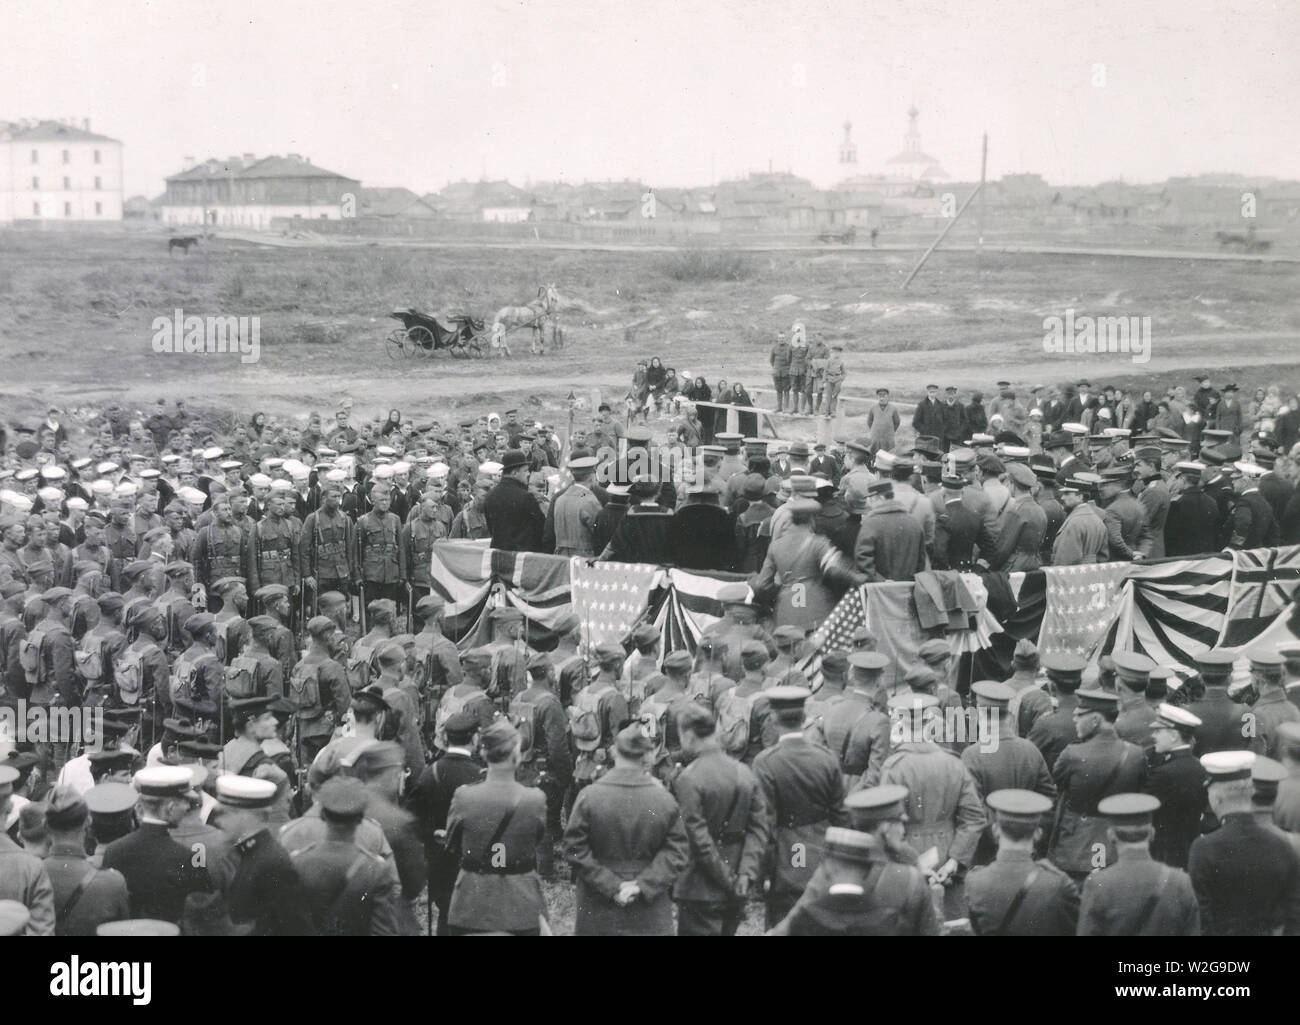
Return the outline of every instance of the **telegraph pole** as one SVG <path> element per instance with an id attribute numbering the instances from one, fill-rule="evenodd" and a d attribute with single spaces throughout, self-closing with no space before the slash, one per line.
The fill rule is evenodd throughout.
<path id="1" fill-rule="evenodd" d="M 982 251 L 985 227 L 985 211 L 986 207 L 985 194 L 987 154 L 987 133 L 985 132 L 982 138 L 982 148 L 977 231 L 977 276 L 982 273 Z"/>

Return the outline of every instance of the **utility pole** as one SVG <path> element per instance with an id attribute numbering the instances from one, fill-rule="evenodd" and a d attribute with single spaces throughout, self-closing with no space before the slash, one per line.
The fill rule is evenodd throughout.
<path id="1" fill-rule="evenodd" d="M 985 132 L 982 139 L 981 173 L 980 177 L 978 218 L 977 231 L 977 278 L 982 272 L 982 250 L 984 238 L 986 202 L 985 195 L 987 152 L 987 133 Z"/>

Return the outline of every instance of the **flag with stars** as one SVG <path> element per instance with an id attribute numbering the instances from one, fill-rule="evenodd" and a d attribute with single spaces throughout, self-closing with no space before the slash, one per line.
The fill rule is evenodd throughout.
<path id="1" fill-rule="evenodd" d="M 1105 634 L 1118 612 L 1120 587 L 1135 567 L 1131 563 L 1104 563 L 1044 568 L 1046 587 L 1046 606 L 1038 642 L 1040 654 L 1067 652 L 1083 655 L 1089 654 Z"/>
<path id="2" fill-rule="evenodd" d="M 593 645 L 606 641 L 621 642 L 646 609 L 650 594 L 661 572 L 658 566 L 651 565 L 613 562 L 589 564 L 585 558 L 575 557 L 570 560 L 571 576 L 572 610 L 582 624 L 582 635 L 586 644 Z"/>
<path id="3" fill-rule="evenodd" d="M 846 652 L 852 649 L 852 637 L 855 631 L 867 624 L 866 601 L 866 584 L 848 591 L 819 628 L 813 633 L 807 645 L 808 652 L 796 665 L 806 676 L 812 689 L 816 690 L 821 684 L 821 657 L 823 653 L 837 650 Z"/>

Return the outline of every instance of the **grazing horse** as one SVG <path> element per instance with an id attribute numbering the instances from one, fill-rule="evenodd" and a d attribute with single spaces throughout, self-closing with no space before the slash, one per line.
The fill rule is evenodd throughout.
<path id="1" fill-rule="evenodd" d="M 182 250 L 183 254 L 187 256 L 190 247 L 199 245 L 200 239 L 194 236 L 187 236 L 185 237 L 174 237 L 169 239 L 169 257 L 174 250 L 178 248 Z"/>
<path id="2" fill-rule="evenodd" d="M 503 332 L 521 327 L 531 327 L 533 336 L 530 351 L 537 353 L 544 352 L 544 336 L 543 323 L 554 311 L 558 301 L 558 293 L 553 283 L 538 288 L 537 297 L 525 306 L 508 306 L 500 309 L 494 319 L 494 329 L 499 324 Z"/>

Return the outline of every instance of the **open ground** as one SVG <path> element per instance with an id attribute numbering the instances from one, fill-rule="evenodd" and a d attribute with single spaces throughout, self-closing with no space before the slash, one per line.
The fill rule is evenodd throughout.
<path id="1" fill-rule="evenodd" d="M 660 251 L 318 243 L 275 248 L 237 239 L 210 239 L 188 256 L 168 255 L 165 236 L 143 232 L 99 233 L 13 231 L 0 234 L 0 396 L 8 419 L 28 418 L 52 400 L 71 407 L 117 398 L 145 410 L 161 396 L 241 416 L 257 409 L 297 416 L 352 395 L 361 414 L 396 406 L 417 420 L 476 414 L 519 404 L 563 423 L 566 395 L 598 389 L 607 400 L 623 398 L 636 360 L 656 355 L 680 372 L 741 382 L 771 404 L 766 355 L 774 333 L 799 319 L 829 343 L 842 342 L 848 371 L 845 393 L 869 394 L 885 383 L 903 400 L 918 397 L 928 381 L 986 391 L 1002 377 L 1022 388 L 1088 377 L 1096 384 L 1188 384 L 1192 373 L 1210 371 L 1247 389 L 1272 383 L 1300 387 L 1300 266 L 1295 264 L 1074 255 L 985 253 L 979 270 L 972 252 L 937 252 L 906 292 L 899 287 L 920 254 L 902 250 Z M 500 306 L 526 302 L 549 281 L 558 287 L 565 348 L 543 356 L 529 355 L 526 331 L 510 335 L 513 359 L 390 361 L 383 344 L 394 308 L 470 312 L 489 321 Z M 1124 354 L 1056 355 L 1043 351 L 1044 319 L 1072 310 L 1079 316 L 1150 316 L 1152 356 L 1144 366 Z M 154 353 L 153 318 L 171 318 L 178 307 L 188 315 L 261 317 L 261 361 L 244 366 L 237 355 Z"/>

